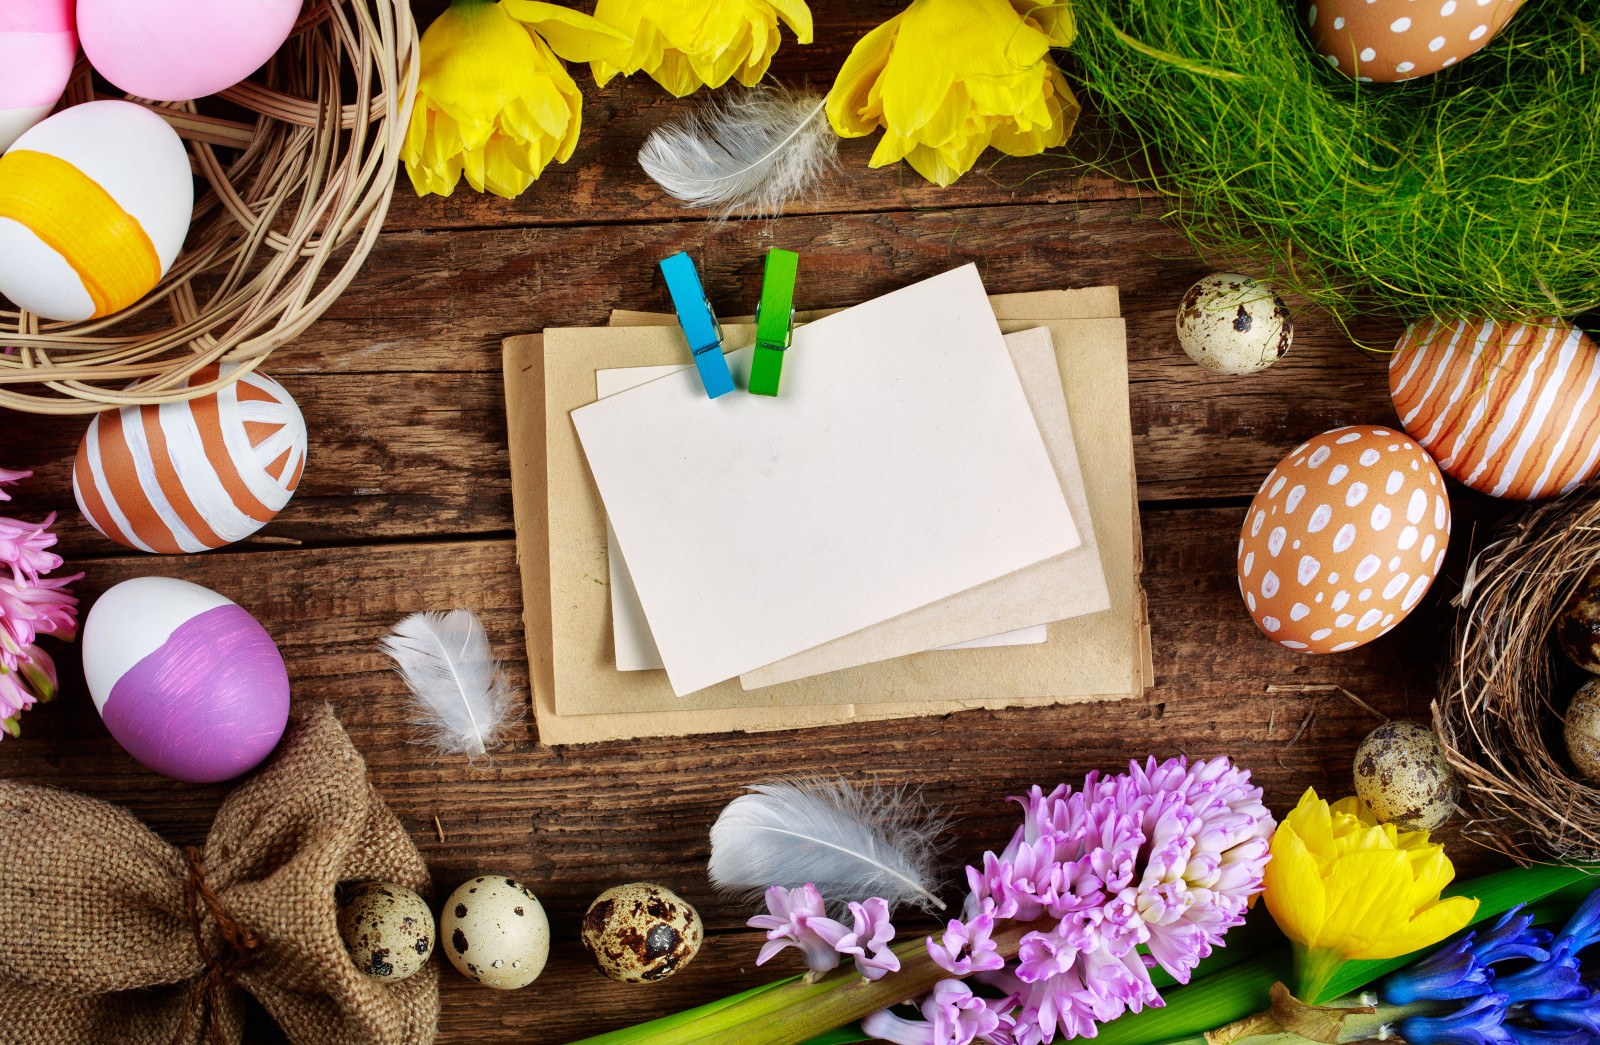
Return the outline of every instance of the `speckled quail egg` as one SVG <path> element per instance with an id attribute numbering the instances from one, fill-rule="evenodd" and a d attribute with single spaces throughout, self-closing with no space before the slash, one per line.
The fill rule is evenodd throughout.
<path id="1" fill-rule="evenodd" d="M 1581 775 L 1592 783 L 1600 784 L 1600 678 L 1591 678 L 1580 687 L 1572 698 L 1565 717 L 1564 738 L 1570 759 Z"/>
<path id="2" fill-rule="evenodd" d="M 667 978 L 694 958 L 703 940 L 703 923 L 693 907 L 667 888 L 647 883 L 633 883 L 608 889 L 592 902 L 582 923 L 581 942 L 598 969 L 609 978 L 626 983 L 653 982 Z"/>
<path id="3" fill-rule="evenodd" d="M 440 923 L 441 946 L 453 965 L 471 980 L 494 989 L 509 990 L 525 987 L 541 974 L 548 956 L 550 935 L 546 914 L 533 892 L 517 881 L 501 875 L 483 875 L 465 882 L 452 893 L 442 908 Z"/>
<path id="4" fill-rule="evenodd" d="M 1372 731 L 1359 745 L 1354 762 L 1354 778 L 1357 795 L 1371 808 L 1377 819 L 1405 830 L 1432 830 L 1442 825 L 1453 814 L 1457 791 L 1453 775 L 1436 735 L 1427 727 L 1413 722 L 1391 721 Z"/>
<path id="5" fill-rule="evenodd" d="M 1176 318 L 1177 337 L 1187 356 L 1205 369 L 1221 374 L 1246 375 L 1266 369 L 1287 353 L 1293 340 L 1294 324 L 1288 310 L 1271 283 L 1235 273 L 1219 273 L 1206 276 L 1191 286 L 1183 297 Z"/>
<path id="6" fill-rule="evenodd" d="M 1557 617 L 1554 630 L 1561 649 L 1576 665 L 1592 673 L 1600 673 L 1600 566 L 1588 573 Z"/>
<path id="7" fill-rule="evenodd" d="M 337 899 L 337 926 L 346 947 L 358 968 L 367 975 L 392 982 L 407 979 L 422 969 L 432 952 L 435 940 L 434 913 L 417 893 L 403 886 L 380 882 L 366 882 L 340 889 Z"/>

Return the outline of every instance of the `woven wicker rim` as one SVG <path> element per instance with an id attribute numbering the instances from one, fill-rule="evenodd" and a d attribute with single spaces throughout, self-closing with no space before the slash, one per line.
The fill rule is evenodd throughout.
<path id="1" fill-rule="evenodd" d="M 193 167 L 208 185 L 198 196 L 184 249 L 155 290 L 136 304 L 112 316 L 80 323 L 58 323 L 0 306 L 0 406 L 41 414 L 85 414 L 121 405 L 169 402 L 209 395 L 259 366 L 271 352 L 303 333 L 350 284 L 377 238 L 387 211 L 419 73 L 417 30 L 407 0 L 313 0 L 260 80 L 241 83 L 217 97 L 256 116 L 249 124 L 200 113 L 194 103 L 145 104 L 170 122 L 188 144 Z M 95 98 L 88 67 L 80 62 L 65 101 L 74 105 Z M 185 386 L 191 375 L 218 361 L 237 364 L 226 377 Z M 172 317 L 163 327 L 161 308 Z"/>
<path id="2" fill-rule="evenodd" d="M 1566 760 L 1561 731 L 1570 677 L 1578 674 L 1551 640 L 1556 620 L 1591 568 L 1600 563 L 1600 484 L 1592 484 L 1556 501 L 1525 510 L 1508 521 L 1489 545 L 1472 560 L 1462 594 L 1455 599 L 1460 611 L 1451 654 L 1433 710 L 1435 728 L 1462 785 L 1463 799 L 1473 815 L 1464 832 L 1486 846 L 1525 862 L 1553 857 L 1564 860 L 1600 858 L 1600 786 L 1581 777 Z"/>

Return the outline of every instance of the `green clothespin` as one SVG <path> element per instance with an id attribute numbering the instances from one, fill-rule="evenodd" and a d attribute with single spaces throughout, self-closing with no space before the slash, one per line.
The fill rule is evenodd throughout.
<path id="1" fill-rule="evenodd" d="M 770 249 L 766 257 L 761 297 L 756 314 L 757 329 L 748 389 L 751 394 L 777 397 L 784 357 L 792 341 L 794 322 L 793 298 L 799 257 L 795 252 L 782 249 Z"/>

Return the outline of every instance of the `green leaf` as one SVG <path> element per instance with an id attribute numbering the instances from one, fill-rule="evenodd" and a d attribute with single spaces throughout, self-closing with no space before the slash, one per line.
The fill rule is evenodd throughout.
<path id="1" fill-rule="evenodd" d="M 1200 979 L 1237 964 L 1271 947 L 1283 945 L 1286 940 L 1263 903 L 1257 903 L 1250 911 L 1244 924 L 1228 930 L 1221 945 L 1207 957 L 1199 962 L 1191 973 L 1190 980 Z M 1162 993 L 1177 986 L 1177 981 L 1159 965 L 1149 969 L 1153 985 Z"/>
<path id="2" fill-rule="evenodd" d="M 851 1024 L 833 1030 L 810 1039 L 802 1045 L 853 1045 L 853 1043 L 868 1042 L 875 1040 L 863 1032 L 859 1024 Z"/>
<path id="3" fill-rule="evenodd" d="M 685 1025 L 725 1008 L 797 980 L 799 976 L 789 978 L 762 985 L 731 996 L 674 1014 L 584 1039 L 571 1045 L 634 1045 L 652 1040 L 655 1036 Z"/>
<path id="4" fill-rule="evenodd" d="M 1269 993 L 1273 983 L 1288 976 L 1291 960 L 1288 945 L 1280 945 L 1184 986 L 1164 993 L 1165 1006 L 1123 1016 L 1099 1027 L 1095 1045 L 1150 1045 L 1198 1035 L 1265 1009 L 1270 1002 Z"/>

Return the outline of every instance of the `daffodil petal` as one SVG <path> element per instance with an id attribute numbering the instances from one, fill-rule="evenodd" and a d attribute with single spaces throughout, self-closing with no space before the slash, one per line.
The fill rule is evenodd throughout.
<path id="1" fill-rule="evenodd" d="M 716 87 L 735 77 L 745 84 L 754 84 L 764 76 L 780 44 L 779 19 L 790 26 L 801 44 L 812 41 L 812 17 L 805 0 L 701 0 L 692 4 L 677 0 L 597 0 L 594 17 L 625 33 L 633 43 L 593 65 L 597 81 L 605 82 L 618 72 L 628 75 L 642 70 L 676 96 L 688 96 L 702 85 Z"/>
<path id="2" fill-rule="evenodd" d="M 813 19 L 807 3 L 803 0 L 769 0 L 771 6 L 779 17 L 787 24 L 800 44 L 810 44 L 813 40 Z"/>
<path id="3" fill-rule="evenodd" d="M 1419 911 L 1394 933 L 1383 940 L 1381 946 L 1365 951 L 1349 954 L 1351 958 L 1378 959 L 1397 957 L 1432 946 L 1459 931 L 1469 924 L 1476 913 L 1479 903 L 1476 898 L 1452 897 L 1427 906 Z"/>
<path id="4" fill-rule="evenodd" d="M 826 113 L 835 132 L 843 137 L 858 137 L 870 133 L 879 125 L 877 119 L 867 117 L 869 94 L 879 82 L 894 45 L 899 24 L 905 15 L 901 14 L 875 28 L 856 43 L 836 77 L 826 103 Z"/>
<path id="5" fill-rule="evenodd" d="M 407 131 L 403 159 L 415 190 L 448 195 L 463 176 L 475 190 L 514 196 L 525 189 L 552 159 L 571 157 L 581 125 L 581 93 L 548 43 L 529 25 L 512 18 L 512 8 L 561 35 L 594 29 L 583 22 L 587 17 L 536 0 L 510 0 L 502 2 L 454 5 L 441 14 L 423 36 L 418 96 Z M 617 35 L 615 30 L 603 27 L 602 36 Z"/>
<path id="6" fill-rule="evenodd" d="M 593 17 L 568 8 L 538 0 L 499 0 L 507 13 L 513 18 L 532 28 L 565 60 L 578 62 L 601 60 L 630 45 L 633 39 L 626 33 Z"/>
<path id="7" fill-rule="evenodd" d="M 1065 0 L 1011 0 L 1013 8 L 1022 16 L 1035 22 L 1046 35 L 1050 46 L 1057 48 L 1068 48 L 1076 38 L 1076 27 L 1071 5 Z"/>
<path id="8" fill-rule="evenodd" d="M 695 92 L 703 84 L 689 61 L 682 53 L 675 51 L 668 51 L 662 57 L 661 61 L 648 71 L 649 76 L 675 97 L 685 97 Z"/>
<path id="9" fill-rule="evenodd" d="M 1287 936 L 1313 947 L 1321 938 L 1326 916 L 1326 899 L 1319 860 L 1307 846 L 1302 831 L 1284 830 L 1281 824 L 1271 840 L 1271 857 L 1263 871 L 1264 901 L 1277 923 Z"/>

